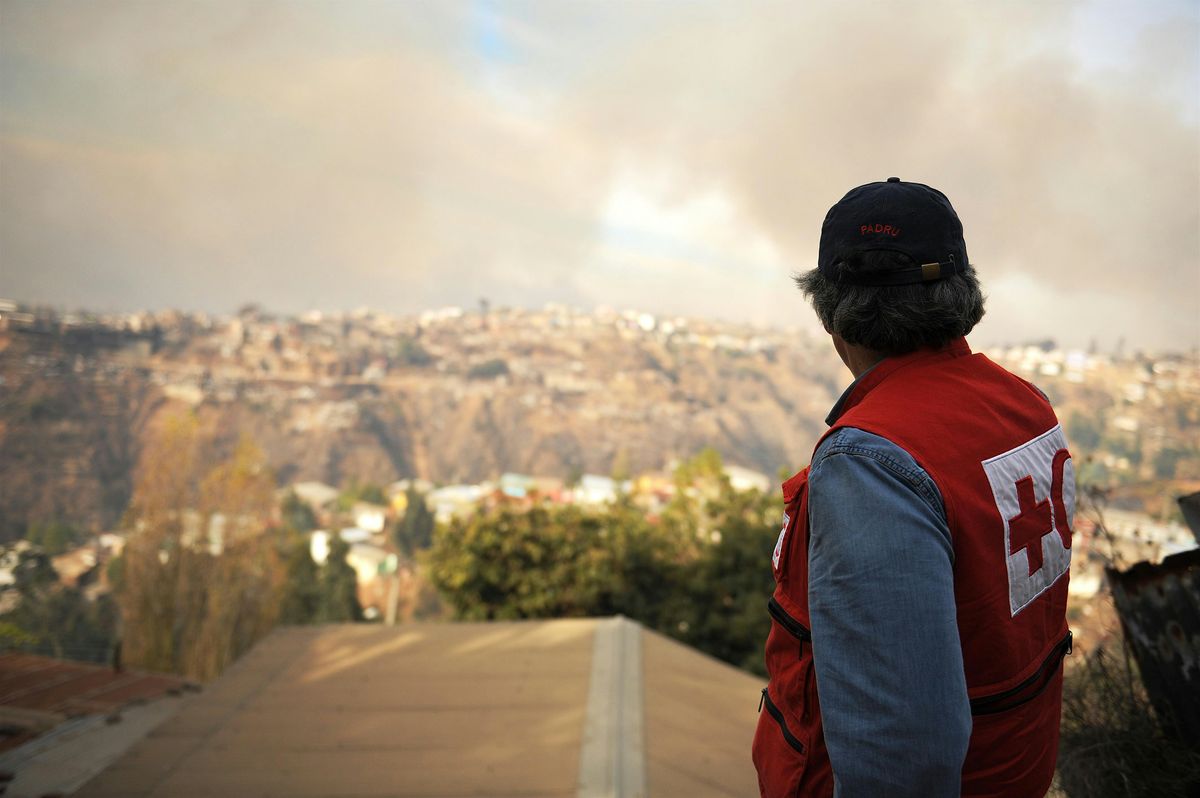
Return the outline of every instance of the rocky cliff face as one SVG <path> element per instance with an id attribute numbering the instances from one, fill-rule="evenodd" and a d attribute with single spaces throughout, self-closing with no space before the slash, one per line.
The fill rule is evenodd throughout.
<path id="1" fill-rule="evenodd" d="M 140 451 L 139 434 L 164 401 L 146 376 L 133 370 L 108 373 L 98 380 L 83 363 L 95 356 L 90 347 L 73 345 L 49 336 L 0 336 L 0 541 L 18 537 L 30 521 L 65 520 L 99 529 L 115 524 L 127 504 Z"/>
<path id="2" fill-rule="evenodd" d="M 95 530 L 113 526 L 128 503 L 143 447 L 165 414 L 194 411 L 217 452 L 229 450 L 240 435 L 251 435 L 264 450 L 281 484 L 314 478 L 338 486 L 352 480 L 382 483 L 412 475 L 440 482 L 476 482 L 509 471 L 564 477 L 582 472 L 647 471 L 711 445 L 728 461 L 769 473 L 806 462 L 827 410 L 846 380 L 824 342 L 744 331 L 737 334 L 709 327 L 683 335 L 612 322 L 550 325 L 542 316 L 465 320 L 400 330 L 342 323 L 333 330 L 278 322 L 244 325 L 232 337 L 222 325 L 143 336 L 94 337 L 10 329 L 0 334 L 0 534 L 11 539 L 31 521 L 67 520 Z"/>

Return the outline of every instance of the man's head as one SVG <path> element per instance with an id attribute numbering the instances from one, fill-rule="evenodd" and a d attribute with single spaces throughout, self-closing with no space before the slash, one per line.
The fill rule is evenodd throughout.
<path id="1" fill-rule="evenodd" d="M 809 299 L 827 331 L 848 343 L 885 355 L 902 354 L 922 348 L 940 346 L 969 332 L 984 314 L 984 298 L 967 254 L 960 221 L 946 196 L 931 187 L 892 178 L 885 182 L 867 184 L 852 190 L 828 212 L 822 228 L 817 269 L 796 276 L 796 283 Z"/>

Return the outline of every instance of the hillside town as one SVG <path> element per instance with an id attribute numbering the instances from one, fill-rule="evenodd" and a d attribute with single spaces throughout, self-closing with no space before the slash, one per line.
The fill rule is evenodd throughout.
<path id="1" fill-rule="evenodd" d="M 251 306 L 228 318 L 173 312 L 108 316 L 60 313 L 0 300 L 0 654 L 23 694 L 52 695 L 59 680 L 89 688 L 48 712 L 25 709 L 0 738 L 26 779 L 63 780 L 61 765 L 28 766 L 21 752 L 71 726 L 77 712 L 92 731 L 120 717 L 131 728 L 177 710 L 171 698 L 195 691 L 235 661 L 243 669 L 290 634 L 324 635 L 333 628 L 404 636 L 414 629 L 460 629 L 471 625 L 412 622 L 636 613 L 649 595 L 676 614 L 656 618 L 657 630 L 735 666 L 720 671 L 758 680 L 778 518 L 777 483 L 806 461 L 825 414 L 848 380 L 826 342 L 802 333 L 611 310 L 450 308 L 406 319 L 368 312 L 278 317 Z M 1200 357 L 1197 352 L 1154 355 L 1070 351 L 1042 342 L 983 348 L 986 355 L 1037 385 L 1054 403 L 1070 442 L 1078 485 L 1066 613 L 1077 652 L 1091 658 L 1120 643 L 1112 582 L 1115 570 L 1197 549 L 1197 536 L 1181 522 L 1180 496 L 1200 504 Z M 537 597 L 498 616 L 465 614 L 459 585 L 478 570 L 521 574 L 479 593 L 516 601 Z M 630 605 L 558 605 L 580 589 L 545 580 L 564 563 L 575 581 L 589 571 Z M 132 629 L 154 629 L 162 606 L 173 607 L 172 646 L 155 652 Z M 622 571 L 649 568 L 651 591 L 640 594 Z"/>
<path id="2" fill-rule="evenodd" d="M 173 312 L 92 317 L 22 307 L 0 303 L 0 376 L 11 399 L 3 408 L 9 477 L 0 487 L 0 505 L 10 519 L 45 520 L 54 515 L 100 532 L 118 519 L 127 502 L 140 452 L 163 417 L 189 411 L 230 446 L 239 434 L 251 434 L 264 450 L 281 484 L 316 480 L 339 486 L 354 480 L 385 484 L 410 477 L 438 484 L 478 484 L 512 470 L 575 482 L 585 473 L 627 476 L 653 470 L 711 445 L 732 464 L 769 474 L 801 464 L 820 432 L 820 421 L 841 389 L 840 366 L 824 344 L 799 333 L 613 311 L 584 312 L 552 305 L 539 311 L 512 309 L 447 309 L 404 319 L 368 312 L 277 317 L 251 306 L 229 319 Z"/>
<path id="3" fill-rule="evenodd" d="M 239 405 L 267 414 L 274 428 L 293 436 L 342 432 L 392 421 L 392 473 L 348 474 L 356 478 L 415 477 L 446 483 L 461 477 L 492 478 L 532 461 L 533 470 L 565 478 L 586 470 L 647 469 L 711 443 L 731 461 L 769 472 L 801 463 L 819 429 L 817 422 L 846 382 L 828 343 L 803 332 L 604 309 L 587 311 L 551 304 L 539 310 L 492 308 L 482 299 L 477 309 L 445 308 L 403 318 L 367 310 L 280 317 L 252 304 L 230 317 L 172 311 L 119 314 L 66 313 L 0 299 L 0 383 L 16 394 L 24 384 L 81 376 L 101 384 L 131 374 L 142 376 L 168 401 L 191 408 Z M 1157 354 L 1063 350 L 1049 342 L 984 348 L 991 358 L 1037 384 L 1053 400 L 1076 452 L 1087 458 L 1088 482 L 1111 486 L 1158 480 L 1200 480 L 1200 355 L 1196 351 Z M 672 431 L 666 450 L 644 446 L 639 436 L 563 441 L 564 435 L 547 436 L 569 451 L 550 454 L 525 451 L 515 440 L 487 454 L 511 455 L 508 462 L 476 463 L 448 462 L 438 434 L 481 427 L 487 419 L 459 417 L 459 407 L 493 416 L 506 404 L 514 405 L 525 432 L 572 433 L 572 423 L 594 431 Z M 383 417 L 370 405 L 381 396 L 399 397 L 404 405 L 394 418 Z M 724 409 L 750 408 L 749 430 L 732 430 Z M 765 405 L 773 405 L 771 418 L 754 417 Z M 688 434 L 697 429 L 716 433 L 709 439 Z M 487 430 L 502 439 L 508 430 Z"/>
<path id="4" fill-rule="evenodd" d="M 840 368 L 823 343 L 801 333 L 605 309 L 589 312 L 553 305 L 538 310 L 445 308 L 405 319 L 368 311 L 277 316 L 251 305 L 230 318 L 171 311 L 112 315 L 59 312 L 0 299 L 0 383 L 10 395 L 0 436 L 12 441 L 24 425 L 64 430 L 64 414 L 38 385 L 70 380 L 99 384 L 141 379 L 155 395 L 154 415 L 181 408 L 202 414 L 223 407 L 249 409 L 257 438 L 266 441 L 281 501 L 291 494 L 312 510 L 319 527 L 309 533 L 313 561 L 323 562 L 335 534 L 345 542 L 368 618 L 386 615 L 391 578 L 402 569 L 390 532 L 417 496 L 441 525 L 488 507 L 544 502 L 601 508 L 625 496 L 652 517 L 675 496 L 674 466 L 707 443 L 703 435 L 658 437 L 668 430 L 720 428 L 732 407 L 767 416 L 743 436 L 760 439 L 773 421 L 793 419 L 811 443 L 820 430 L 799 426 L 799 418 L 820 418 L 842 387 Z M 1082 499 L 1073 593 L 1086 598 L 1099 587 L 1099 563 L 1114 557 L 1157 559 L 1193 545 L 1172 498 L 1200 488 L 1200 359 L 1196 352 L 1156 355 L 1066 351 L 1046 343 L 985 349 L 988 356 L 1037 384 L 1055 402 L 1074 452 Z M 54 567 L 64 581 L 103 591 L 103 563 L 121 550 L 124 540 L 119 524 L 73 519 L 90 534 L 83 545 L 56 556 Z M 733 488 L 771 492 L 779 470 L 804 461 L 800 443 L 762 445 L 754 457 L 715 440 Z M 546 437 L 546 430 L 604 430 L 608 439 L 576 433 L 566 449 L 600 443 L 600 451 L 575 458 L 532 455 L 519 441 Z M 340 470 L 286 459 L 298 449 L 277 445 L 278 437 L 291 438 L 301 450 L 322 436 L 341 442 Z M 492 451 L 466 468 L 449 467 L 444 434 L 457 428 L 469 451 L 481 437 L 492 439 Z M 517 405 L 520 429 L 480 428 L 479 413 L 494 415 L 505 400 Z M 349 486 L 375 485 L 374 501 L 346 499 Z M 8 517 L 26 525 L 51 520 L 10 506 Z M 407 402 L 389 430 L 379 404 Z M 383 457 L 360 441 L 364 427 L 385 443 Z M 222 550 L 219 527 L 200 534 L 215 554 Z M 1099 523 L 1109 551 L 1089 557 Z M 355 440 L 369 451 L 356 460 L 343 452 Z M 12 584 L 11 571 L 0 566 L 0 585 Z M 777 461 L 764 468 L 763 450 Z M 621 429 L 636 431 L 621 445 Z M 8 453 L 6 471 L 19 467 Z"/>
<path id="5" fill-rule="evenodd" d="M 814 342 L 794 332 L 680 318 L 662 319 L 646 313 L 601 309 L 591 312 L 551 304 L 538 311 L 508 308 L 492 310 L 484 301 L 476 312 L 451 306 L 404 319 L 364 309 L 348 313 L 309 312 L 296 317 L 278 317 L 250 304 L 231 318 L 173 311 L 120 314 L 60 313 L 0 299 L 0 332 L 50 336 L 94 343 L 111 351 L 108 374 L 133 366 L 148 369 L 167 396 L 188 403 L 276 400 L 286 384 L 328 388 L 339 385 L 401 385 L 415 374 L 429 373 L 454 384 L 461 394 L 512 384 L 544 388 L 546 395 L 524 394 L 527 402 L 637 390 L 640 381 L 678 382 L 663 363 L 647 361 L 630 370 L 625 362 L 597 361 L 596 351 L 614 342 L 658 344 L 672 349 L 716 351 L 736 357 L 760 356 L 771 362 L 780 350 L 808 349 Z M 353 415 L 347 408 L 323 405 L 296 424 L 346 424 Z M 95 364 L 78 361 L 66 366 L 80 372 Z M 588 411 L 604 416 L 614 410 L 597 405 Z M 54 377 L 54 363 L 33 364 L 51 367 L 45 376 Z M 623 380 L 609 380 L 618 371 Z M 311 399 L 311 391 L 296 394 Z M 706 397 L 686 397 L 699 403 Z M 472 381 L 484 381 L 472 390 Z"/>

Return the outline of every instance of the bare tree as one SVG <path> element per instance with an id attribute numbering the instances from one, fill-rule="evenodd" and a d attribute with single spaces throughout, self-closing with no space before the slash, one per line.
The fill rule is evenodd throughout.
<path id="1" fill-rule="evenodd" d="M 126 522 L 129 533 L 120 603 L 123 617 L 124 654 L 130 664 L 154 670 L 178 672 L 200 679 L 212 678 L 269 630 L 278 619 L 284 580 L 284 568 L 271 523 L 274 481 L 257 444 L 243 436 L 230 458 L 204 469 L 203 444 L 193 415 L 169 418 L 145 455 Z"/>

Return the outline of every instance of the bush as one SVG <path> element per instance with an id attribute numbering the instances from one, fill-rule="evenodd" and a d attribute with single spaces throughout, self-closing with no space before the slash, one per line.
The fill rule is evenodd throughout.
<path id="1" fill-rule="evenodd" d="M 430 365 L 433 361 L 432 357 L 415 339 L 408 337 L 403 337 L 397 342 L 396 353 L 396 358 L 401 364 L 418 368 Z"/>
<path id="2" fill-rule="evenodd" d="M 491 379 L 510 373 L 505 361 L 498 359 L 491 359 L 475 365 L 468 370 L 467 375 L 468 379 Z"/>
<path id="3" fill-rule="evenodd" d="M 361 483 L 356 480 L 352 480 L 335 501 L 335 508 L 339 511 L 345 513 L 350 512 L 355 504 L 361 502 L 379 505 L 387 505 L 388 501 L 382 488 L 375 484 L 367 482 Z"/>
<path id="4" fill-rule="evenodd" d="M 1069 798 L 1190 796 L 1200 795 L 1200 753 L 1164 736 L 1131 658 L 1122 647 L 1114 649 L 1099 648 L 1067 674 L 1064 689 L 1058 771 L 1058 786 Z"/>
<path id="5" fill-rule="evenodd" d="M 64 553 L 74 548 L 82 542 L 85 536 L 81 531 L 69 524 L 58 521 L 43 523 L 32 523 L 28 525 L 24 538 L 34 544 L 41 547 L 46 554 L 54 556 Z"/>
<path id="6" fill-rule="evenodd" d="M 637 511 L 625 508 L 593 512 L 570 507 L 537 506 L 527 511 L 505 508 L 452 522 L 435 533 L 429 560 L 431 580 L 460 619 L 477 620 L 628 615 L 655 629 L 667 609 L 678 580 L 677 550 L 670 539 L 652 529 Z"/>
<path id="7" fill-rule="evenodd" d="M 736 492 L 730 486 L 718 455 L 710 450 L 681 464 L 676 474 L 679 491 L 671 505 L 653 522 L 628 497 L 598 509 L 536 505 L 526 511 L 504 506 L 438 527 L 426 559 L 430 578 L 457 619 L 473 620 L 624 615 L 747 671 L 764 676 L 763 647 L 771 625 L 765 605 L 775 586 L 769 561 L 778 533 L 779 500 L 756 491 Z"/>

